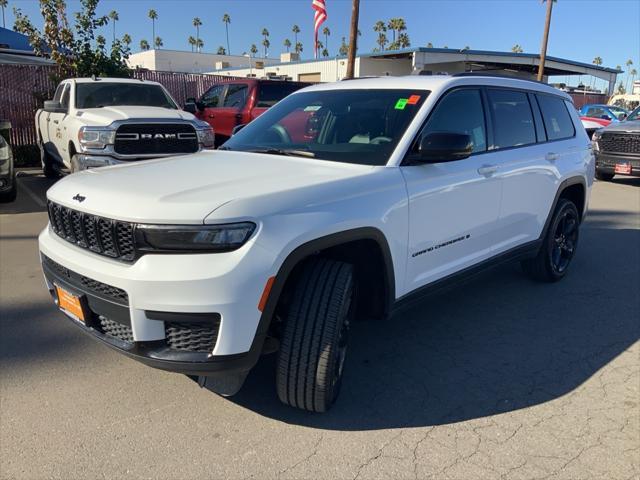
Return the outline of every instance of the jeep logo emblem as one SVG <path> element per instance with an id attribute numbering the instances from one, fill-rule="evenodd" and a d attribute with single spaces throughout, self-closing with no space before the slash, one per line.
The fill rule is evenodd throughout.
<path id="1" fill-rule="evenodd" d="M 163 134 L 161 133 L 157 133 L 155 134 L 140 134 L 140 139 L 146 140 L 153 139 L 175 139 L 177 138 L 177 134 L 167 133 Z"/>
<path id="2" fill-rule="evenodd" d="M 81 203 L 86 199 L 86 197 L 79 194 L 77 194 L 71 199 L 77 201 Z"/>

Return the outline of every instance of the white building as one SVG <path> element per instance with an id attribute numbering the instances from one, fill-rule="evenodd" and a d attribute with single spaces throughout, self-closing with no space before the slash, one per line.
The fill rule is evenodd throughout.
<path id="1" fill-rule="evenodd" d="M 203 73 L 226 68 L 237 68 L 248 67 L 252 64 L 256 64 L 256 59 L 252 59 L 248 56 L 236 55 L 223 55 L 185 51 L 159 49 L 138 52 L 130 55 L 128 61 L 128 65 L 132 68 L 142 68 L 154 71 L 197 73 Z M 263 65 L 268 65 L 279 62 L 275 59 L 265 58 L 261 58 L 257 60 L 263 62 Z"/>
<path id="2" fill-rule="evenodd" d="M 387 51 L 358 55 L 355 64 L 355 77 L 372 76 L 445 73 L 452 74 L 466 72 L 490 72 L 530 79 L 536 79 L 540 55 L 534 54 L 472 50 L 461 50 L 438 48 L 413 48 L 396 51 Z M 261 77 L 287 77 L 294 81 L 331 82 L 340 80 L 346 76 L 346 57 L 340 57 L 314 60 L 296 61 L 296 54 L 283 54 L 280 62 L 266 63 L 262 65 L 251 64 L 238 67 L 217 68 L 207 71 L 212 74 L 244 77 L 248 76 Z M 590 75 L 609 82 L 610 95 L 613 90 L 617 75 L 622 72 L 615 69 L 547 56 L 545 66 L 545 81 L 551 76 L 561 76 Z"/>

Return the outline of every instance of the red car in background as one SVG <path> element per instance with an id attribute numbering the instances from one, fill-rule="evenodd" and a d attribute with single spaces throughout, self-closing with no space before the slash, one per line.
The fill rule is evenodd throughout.
<path id="1" fill-rule="evenodd" d="M 602 118 L 590 117 L 580 116 L 583 125 L 590 139 L 592 137 L 594 132 L 599 129 L 608 126 L 611 122 L 611 120 L 607 120 Z"/>
<path id="2" fill-rule="evenodd" d="M 185 110 L 191 112 L 198 118 L 208 123 L 213 127 L 216 137 L 216 146 L 223 144 L 232 134 L 234 128 L 248 123 L 291 93 L 310 85 L 307 83 L 277 80 L 246 78 L 225 81 L 213 86 L 203 94 L 199 101 L 194 98 L 187 99 Z"/>

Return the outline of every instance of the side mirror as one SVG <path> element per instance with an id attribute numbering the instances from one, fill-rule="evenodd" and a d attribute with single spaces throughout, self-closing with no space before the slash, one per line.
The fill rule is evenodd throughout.
<path id="1" fill-rule="evenodd" d="M 183 110 L 192 114 L 196 114 L 197 110 L 197 108 L 195 102 L 189 102 L 188 99 L 184 106 Z"/>
<path id="2" fill-rule="evenodd" d="M 199 101 L 196 101 L 195 104 L 198 110 L 200 111 L 204 111 L 206 107 L 204 103 Z"/>
<path id="3" fill-rule="evenodd" d="M 625 119 L 629 116 L 625 113 L 621 113 L 619 116 L 619 120 L 622 121 L 627 120 Z"/>
<path id="4" fill-rule="evenodd" d="M 45 101 L 44 104 L 44 108 L 43 108 L 45 112 L 54 113 L 66 113 L 67 109 L 61 105 L 60 101 L 55 101 L 51 100 L 49 101 Z"/>
<path id="5" fill-rule="evenodd" d="M 607 120 L 611 120 L 611 117 L 610 116 L 606 114 L 603 114 L 599 117 L 602 119 Z"/>
<path id="6" fill-rule="evenodd" d="M 233 136 L 239 132 L 242 129 L 247 125 L 245 124 L 241 124 L 236 126 L 232 129 L 231 136 Z"/>
<path id="7" fill-rule="evenodd" d="M 419 145 L 419 161 L 426 163 L 437 163 L 453 161 L 464 159 L 470 156 L 473 151 L 473 143 L 471 135 L 449 132 L 435 132 L 421 137 Z"/>

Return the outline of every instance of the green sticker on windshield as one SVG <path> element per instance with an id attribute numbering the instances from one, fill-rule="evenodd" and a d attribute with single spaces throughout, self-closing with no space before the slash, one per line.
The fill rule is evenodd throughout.
<path id="1" fill-rule="evenodd" d="M 395 105 L 395 109 L 402 110 L 404 110 L 408 102 L 408 99 L 406 98 L 400 98 Z"/>

